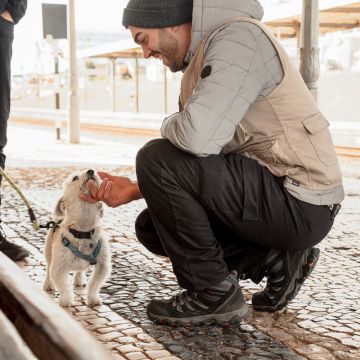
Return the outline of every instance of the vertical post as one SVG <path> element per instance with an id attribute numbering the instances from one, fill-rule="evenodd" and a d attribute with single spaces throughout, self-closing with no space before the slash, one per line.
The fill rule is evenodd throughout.
<path id="1" fill-rule="evenodd" d="M 140 112 L 139 99 L 139 64 L 137 54 L 135 59 L 136 67 L 135 75 L 136 87 L 136 92 L 135 96 L 136 102 L 136 112 L 138 113 Z"/>
<path id="2" fill-rule="evenodd" d="M 55 115 L 55 119 L 56 135 L 56 139 L 59 140 L 61 139 L 61 128 L 60 107 L 60 89 L 59 68 L 59 59 L 57 54 L 56 53 L 54 57 L 55 65 Z"/>
<path id="3" fill-rule="evenodd" d="M 116 112 L 116 101 L 115 97 L 116 93 L 115 83 L 116 69 L 116 58 L 110 58 L 110 72 L 111 90 L 111 108 L 113 112 Z"/>
<path id="4" fill-rule="evenodd" d="M 164 70 L 164 110 L 166 115 L 168 112 L 168 91 L 167 74 L 167 70 L 166 66 L 163 66 Z"/>
<path id="5" fill-rule="evenodd" d="M 307 86 L 314 97 L 316 101 L 318 96 L 317 89 L 317 83 L 320 73 L 320 66 L 318 42 L 319 34 L 319 0 L 303 0 L 303 8 L 301 30 L 300 66 L 300 72 Z"/>
<path id="6" fill-rule="evenodd" d="M 69 0 L 67 13 L 68 17 L 68 24 L 69 46 L 70 65 L 69 68 L 70 74 L 69 109 L 69 120 L 68 127 L 69 143 L 80 143 L 80 129 L 78 97 L 78 77 L 77 68 L 76 45 L 75 15 L 75 0 Z"/>

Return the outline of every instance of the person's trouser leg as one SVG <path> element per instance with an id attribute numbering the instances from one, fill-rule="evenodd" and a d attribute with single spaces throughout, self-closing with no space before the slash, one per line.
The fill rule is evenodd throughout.
<path id="1" fill-rule="evenodd" d="M 181 286 L 188 289 L 203 289 L 223 280 L 227 275 L 228 271 L 224 258 L 223 248 L 216 237 L 210 223 L 210 219 L 214 219 L 233 235 L 229 241 L 236 239 L 240 242 L 250 243 L 260 247 L 299 251 L 310 248 L 319 242 L 326 236 L 332 225 L 331 213 L 327 206 L 316 206 L 302 202 L 294 198 L 284 189 L 282 180 L 273 176 L 270 172 L 255 161 L 236 154 L 212 156 L 201 158 L 182 152 L 165 140 L 153 140 L 139 151 L 136 164 L 139 187 L 147 203 L 152 220 L 163 246 L 173 265 L 174 272 Z"/>
<path id="2" fill-rule="evenodd" d="M 10 111 L 10 97 L 11 75 L 10 63 L 11 63 L 14 26 L 12 23 L 0 17 L 0 167 L 5 168 L 5 163 L 6 157 L 4 153 L 4 149 L 7 143 L 7 123 Z M 8 241 L 7 241 L 6 236 L 1 226 L 1 200 L 2 196 L 1 191 L 1 186 L 2 178 L 0 175 L 0 251 L 13 260 L 20 260 L 28 256 L 29 252 L 22 247 Z"/>
<path id="3" fill-rule="evenodd" d="M 1 17 L 0 24 L 0 167 L 5 168 L 5 161 L 6 157 L 3 150 L 7 142 L 7 123 L 10 111 L 10 96 L 11 74 L 11 68 L 10 68 L 12 53 L 13 31 L 13 25 L 2 18 Z M 2 180 L 0 176 L 0 184 Z M 0 197 L 0 204 L 1 202 L 1 195 Z"/>

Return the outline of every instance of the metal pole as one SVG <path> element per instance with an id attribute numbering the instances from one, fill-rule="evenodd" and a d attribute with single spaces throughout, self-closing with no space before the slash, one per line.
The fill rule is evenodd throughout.
<path id="1" fill-rule="evenodd" d="M 138 113 L 140 112 L 139 99 L 139 68 L 138 59 L 136 56 L 135 60 L 136 66 L 135 76 L 136 74 L 136 92 L 135 96 L 136 102 L 136 112 Z"/>
<path id="2" fill-rule="evenodd" d="M 79 117 L 80 119 L 78 100 L 78 77 L 77 68 L 76 45 L 75 15 L 75 5 L 74 7 L 75 0 L 69 0 L 68 9 L 67 16 L 68 14 L 68 23 L 69 45 L 70 66 L 69 67 L 70 74 L 69 109 L 69 120 L 68 127 L 69 143 L 80 143 L 80 124 Z"/>
<path id="3" fill-rule="evenodd" d="M 111 90 L 111 107 L 113 112 L 116 112 L 116 98 L 115 100 L 116 92 L 115 84 L 116 66 L 116 58 L 111 58 L 110 61 L 111 61 L 110 68 L 110 72 Z"/>
<path id="4" fill-rule="evenodd" d="M 319 0 L 303 0 L 303 8 L 301 30 L 300 66 L 300 72 L 307 86 L 317 101 L 318 94 L 317 91 L 318 86 L 317 83 L 320 73 L 320 66 L 318 42 L 319 34 Z"/>
<path id="5" fill-rule="evenodd" d="M 55 119 L 56 135 L 56 139 L 59 140 L 61 139 L 61 129 L 60 108 L 60 82 L 58 77 L 59 75 L 59 60 L 57 55 L 56 54 L 54 58 L 55 62 L 55 110 Z"/>

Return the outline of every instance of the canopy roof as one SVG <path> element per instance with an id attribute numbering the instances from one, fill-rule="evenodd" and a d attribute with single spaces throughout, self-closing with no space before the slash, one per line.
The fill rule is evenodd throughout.
<path id="1" fill-rule="evenodd" d="M 360 1 L 348 0 L 320 0 L 319 5 L 320 15 L 319 13 L 320 33 L 323 34 L 341 30 L 345 30 L 360 27 Z M 290 4 L 278 5 L 276 9 L 276 15 L 267 16 L 265 11 L 264 21 L 268 26 L 272 28 L 274 32 L 282 37 L 296 37 L 300 28 L 301 21 L 302 5 L 300 1 L 295 4 Z"/>

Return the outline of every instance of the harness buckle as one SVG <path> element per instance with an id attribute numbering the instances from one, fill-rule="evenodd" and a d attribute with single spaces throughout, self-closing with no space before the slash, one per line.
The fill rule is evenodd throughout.
<path id="1" fill-rule="evenodd" d="M 89 262 L 90 262 L 90 265 L 96 265 L 97 264 L 97 260 L 92 258 L 91 258 Z"/>
<path id="2" fill-rule="evenodd" d="M 62 240 L 62 244 L 66 247 L 68 247 L 70 243 L 70 241 L 68 239 L 64 238 Z"/>

